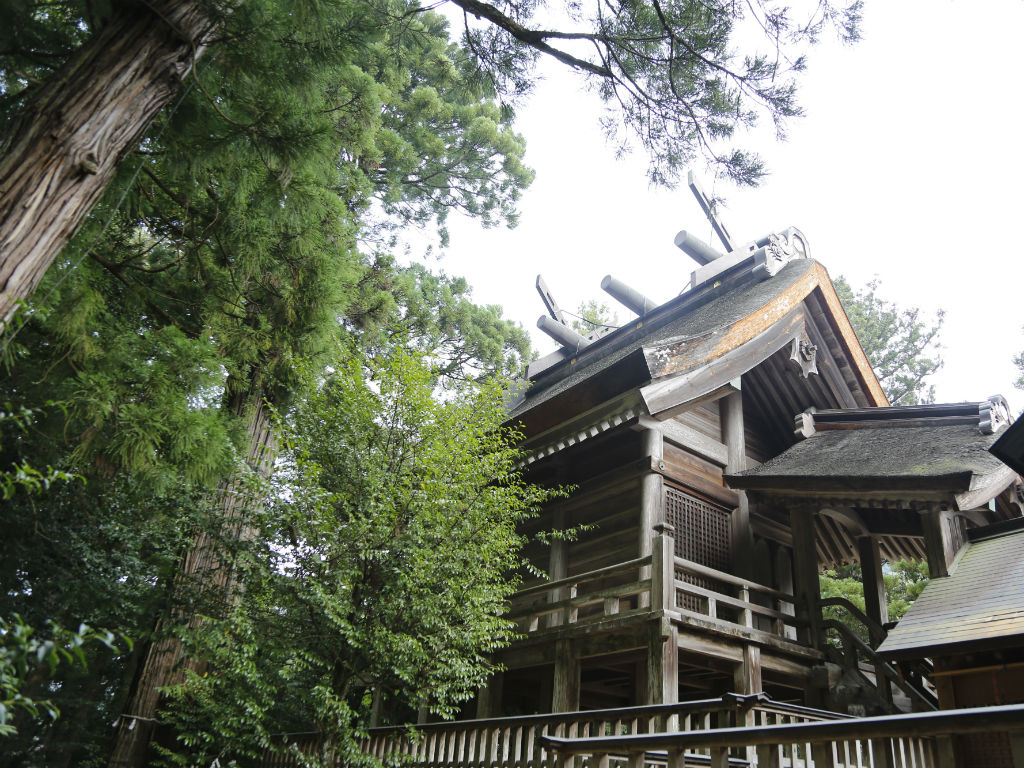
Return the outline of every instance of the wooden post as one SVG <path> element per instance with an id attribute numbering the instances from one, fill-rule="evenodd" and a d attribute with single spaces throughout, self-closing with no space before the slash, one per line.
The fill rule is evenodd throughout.
<path id="1" fill-rule="evenodd" d="M 948 568 L 957 554 L 953 547 L 953 543 L 950 538 L 948 521 L 951 516 L 949 512 L 945 511 L 938 507 L 934 507 L 922 514 L 922 524 L 929 568 L 930 578 L 938 578 L 948 576 L 949 572 Z"/>
<path id="2" fill-rule="evenodd" d="M 551 541 L 549 560 L 549 577 L 551 581 L 557 581 L 567 577 L 567 542 L 556 538 Z M 567 598 L 567 590 L 563 587 L 550 592 L 548 596 L 548 603 L 558 602 Z M 553 524 L 556 530 L 564 530 L 565 524 L 565 510 L 557 509 L 554 515 Z M 548 614 L 547 627 L 555 627 L 562 625 L 562 613 L 557 613 Z"/>
<path id="3" fill-rule="evenodd" d="M 815 547 L 814 512 L 813 507 L 791 508 L 790 516 L 793 544 L 794 574 L 794 592 L 797 616 L 807 621 L 804 639 L 813 647 L 822 648 L 821 613 L 819 602 L 820 596 L 817 555 Z"/>
<path id="4" fill-rule="evenodd" d="M 674 611 L 676 607 L 674 552 L 673 526 L 665 524 L 659 524 L 656 528 L 657 534 L 654 539 L 652 547 L 651 590 L 651 606 L 652 610 Z"/>
<path id="5" fill-rule="evenodd" d="M 380 725 L 383 697 L 381 688 L 378 685 L 373 691 L 371 707 L 370 728 L 374 728 Z"/>
<path id="6" fill-rule="evenodd" d="M 557 639 L 555 643 L 555 656 L 552 697 L 552 712 L 574 712 L 579 710 L 580 666 L 574 641 L 570 639 Z"/>
<path id="7" fill-rule="evenodd" d="M 728 462 L 725 468 L 726 473 L 735 473 L 747 469 L 747 464 L 742 395 L 742 391 L 736 391 L 719 400 L 720 406 L 722 438 L 727 448 Z M 751 566 L 753 551 L 753 539 L 750 524 L 749 504 L 745 491 L 738 491 L 739 506 L 733 510 L 731 518 L 731 536 L 733 571 L 736 575 L 752 578 Z"/>
<path id="8" fill-rule="evenodd" d="M 652 529 L 655 524 L 664 522 L 663 497 L 663 480 L 661 475 L 651 471 L 643 477 L 641 487 L 639 522 L 638 557 L 646 557 L 652 553 Z M 655 427 L 651 426 L 642 431 L 642 455 L 660 461 L 663 457 L 663 437 L 661 431 Z M 650 568 L 641 568 L 640 580 L 650 578 Z M 639 599 L 641 609 L 650 606 L 643 594 Z"/>
<path id="9" fill-rule="evenodd" d="M 861 536 L 856 539 L 861 568 L 866 615 L 881 626 L 888 622 L 888 613 L 879 543 L 876 536 Z M 871 639 L 872 647 L 877 647 L 883 638 L 872 632 Z"/>
<path id="10" fill-rule="evenodd" d="M 793 594 L 794 590 L 791 550 L 781 545 L 775 545 L 774 557 L 775 588 L 784 593 Z M 777 607 L 780 612 L 789 615 L 795 615 L 795 608 L 792 603 L 780 601 Z M 781 634 L 787 639 L 796 640 L 796 631 L 794 627 L 788 625 L 784 625 Z"/>
<path id="11" fill-rule="evenodd" d="M 500 716 L 503 686 L 503 672 L 499 670 L 494 672 L 483 687 L 478 690 L 477 699 L 476 718 L 481 719 L 495 718 Z"/>
<path id="12" fill-rule="evenodd" d="M 743 648 L 743 661 L 737 665 L 734 671 L 734 692 L 745 695 L 760 693 L 764 690 L 761 673 L 761 664 L 760 647 L 752 644 L 746 644 Z M 749 721 L 746 725 L 753 725 Z"/>
<path id="13" fill-rule="evenodd" d="M 648 645 L 647 680 L 647 704 L 657 704 L 676 703 L 678 699 L 678 630 L 670 618 L 663 616 L 658 620 L 652 621 Z"/>
<path id="14" fill-rule="evenodd" d="M 867 616 L 881 626 L 888 622 L 888 613 L 880 551 L 878 539 L 874 536 L 859 536 L 856 541 L 861 566 L 863 591 L 865 602 L 865 611 Z M 876 674 L 876 686 L 885 701 L 892 705 L 892 690 L 890 681 L 885 677 L 882 664 L 875 666 Z M 885 636 L 873 628 L 869 628 L 870 644 L 872 648 L 877 648 Z"/>

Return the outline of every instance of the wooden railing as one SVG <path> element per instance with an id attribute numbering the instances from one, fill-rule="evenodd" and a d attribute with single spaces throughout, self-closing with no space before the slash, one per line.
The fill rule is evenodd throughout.
<path id="1" fill-rule="evenodd" d="M 674 608 L 685 616 L 698 616 L 721 626 L 727 631 L 739 628 L 752 632 L 762 631 L 796 642 L 798 628 L 807 624 L 794 615 L 794 596 L 683 558 L 674 557 L 675 575 L 690 575 L 722 586 L 718 590 L 710 589 L 680 578 L 674 578 L 676 597 Z M 763 621 L 755 621 L 756 617 L 763 617 Z"/>
<path id="2" fill-rule="evenodd" d="M 1024 756 L 1024 705 L 1003 706 L 801 723 L 783 723 L 755 728 L 734 727 L 692 732 L 574 738 L 542 736 L 541 745 L 558 755 L 553 765 L 593 768 L 624 764 L 632 768 L 655 766 L 673 768 L 701 764 L 721 768 L 737 762 L 735 755 L 746 753 L 747 764 L 767 768 L 952 768 L 957 765 L 951 736 L 980 733 L 1010 733 L 1013 754 Z"/>
<path id="3" fill-rule="evenodd" d="M 676 613 L 683 617 L 696 617 L 714 628 L 731 634 L 739 629 L 750 635 L 760 632 L 796 642 L 798 629 L 807 623 L 794 615 L 795 598 L 789 594 L 674 555 L 674 539 L 666 534 L 653 537 L 651 555 L 521 590 L 512 597 L 507 617 L 515 621 L 520 632 L 530 634 L 553 628 L 661 611 Z"/>
<path id="4" fill-rule="evenodd" d="M 420 768 L 553 768 L 561 763 L 544 747 L 543 737 L 583 738 L 662 733 L 689 733 L 749 725 L 758 726 L 780 723 L 799 723 L 841 719 L 846 716 L 772 701 L 762 694 L 749 696 L 728 694 L 720 698 L 681 703 L 568 713 L 425 724 L 413 727 L 371 728 L 363 750 L 387 764 L 405 761 Z"/>
<path id="5" fill-rule="evenodd" d="M 597 620 L 613 616 L 625 616 L 650 612 L 651 577 L 638 578 L 651 563 L 653 558 L 647 556 L 566 578 L 541 584 L 521 590 L 512 597 L 507 617 L 516 622 L 520 632 L 529 634 L 548 628 Z"/>

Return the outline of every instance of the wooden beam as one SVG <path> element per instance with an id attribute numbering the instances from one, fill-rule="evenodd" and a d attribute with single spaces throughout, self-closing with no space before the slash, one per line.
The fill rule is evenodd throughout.
<path id="1" fill-rule="evenodd" d="M 724 468 L 728 463 L 728 448 L 724 443 L 714 439 L 695 429 L 679 422 L 673 418 L 659 422 L 661 431 L 666 440 Z"/>
<path id="2" fill-rule="evenodd" d="M 663 480 L 661 474 L 651 471 L 641 479 L 640 515 L 638 530 L 638 557 L 645 557 L 651 554 L 654 525 L 664 523 Z M 656 429 L 645 429 L 643 432 L 642 455 L 650 460 L 652 469 L 663 466 L 663 440 L 661 432 Z M 639 607 L 648 607 L 650 595 L 640 595 L 639 600 Z M 650 578 L 652 569 L 645 566 L 641 571 L 640 579 Z"/>
<path id="3" fill-rule="evenodd" d="M 564 325 L 568 325 L 563 312 L 558 306 L 555 300 L 542 276 L 538 274 L 536 281 L 536 288 L 545 307 L 552 319 Z"/>
<path id="4" fill-rule="evenodd" d="M 558 581 L 566 578 L 568 554 L 567 549 L 567 542 L 561 538 L 555 538 L 551 541 L 550 548 L 548 577 L 552 581 Z M 553 517 L 553 529 L 558 530 L 565 530 L 565 511 L 557 508 Z M 560 602 L 568 597 L 567 591 L 564 587 L 552 591 L 548 596 L 548 603 Z M 552 627 L 560 626 L 562 622 L 562 617 L 558 612 L 548 615 L 547 626 Z"/>

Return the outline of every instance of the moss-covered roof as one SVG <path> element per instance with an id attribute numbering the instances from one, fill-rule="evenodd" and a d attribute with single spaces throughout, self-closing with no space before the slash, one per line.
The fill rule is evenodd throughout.
<path id="1" fill-rule="evenodd" d="M 987 475 L 1002 470 L 1002 463 L 987 451 L 997 436 L 983 433 L 976 424 L 937 424 L 931 425 L 889 425 L 882 427 L 820 431 L 756 468 L 728 477 L 730 487 L 753 490 L 780 489 L 791 487 L 822 491 L 872 487 L 877 489 L 924 488 L 962 492 L 970 489 L 974 477 Z"/>
<path id="2" fill-rule="evenodd" d="M 644 365 L 645 350 L 687 339 L 702 339 L 725 330 L 771 303 L 815 267 L 817 263 L 809 259 L 798 259 L 786 265 L 774 277 L 758 282 L 749 276 L 708 286 L 693 293 L 685 293 L 663 305 L 641 320 L 637 319 L 602 338 L 576 355 L 539 374 L 526 391 L 523 398 L 512 406 L 509 420 L 514 420 L 541 404 L 552 399 L 624 361 L 631 355 L 636 355 L 637 365 Z"/>

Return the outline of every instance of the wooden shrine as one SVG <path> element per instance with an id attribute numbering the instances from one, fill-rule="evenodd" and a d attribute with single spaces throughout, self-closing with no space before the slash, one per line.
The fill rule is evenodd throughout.
<path id="1" fill-rule="evenodd" d="M 909 614 L 911 630 L 890 624 L 883 589 L 884 560 L 927 559 L 933 580 L 924 596 L 969 564 L 1000 556 L 985 538 L 1007 526 L 1024 542 L 1018 467 L 1024 466 L 1024 437 L 990 447 L 1007 432 L 1008 409 L 1002 398 L 955 404 L 890 407 L 822 265 L 812 259 L 805 235 L 791 228 L 737 247 L 692 179 L 690 184 L 726 249 L 723 253 L 683 230 L 674 242 L 697 263 L 687 287 L 661 306 L 609 275 L 601 286 L 636 316 L 620 327 L 576 334 L 542 278 L 536 284 L 548 313 L 537 324 L 560 343 L 557 351 L 530 364 L 507 419 L 522 435 L 524 475 L 533 482 L 573 489 L 569 495 L 548 505 L 523 533 L 536 536 L 523 555 L 532 564 L 507 609 L 520 637 L 494 659 L 503 668 L 465 709 L 462 720 L 371 728 L 362 748 L 385 762 L 401 760 L 426 768 L 601 766 L 800 766 L 804 768 L 976 765 L 962 745 L 997 733 L 1010 758 L 997 764 L 1024 767 L 1024 706 L 1000 704 L 975 711 L 936 709 L 963 705 L 935 675 L 920 633 L 912 632 L 915 611 L 927 621 L 946 614 L 948 601 L 930 598 Z M 973 656 L 935 661 L 972 674 L 993 658 L 1024 664 L 1024 626 L 1011 596 L 1002 625 L 1005 635 Z M 820 569 L 860 562 L 866 610 L 818 594 Z M 846 610 L 849 622 L 825 618 L 825 607 Z"/>
<path id="2" fill-rule="evenodd" d="M 505 668 L 480 695 L 470 716 L 492 717 L 665 703 L 732 694 L 770 693 L 774 700 L 860 712 L 930 707 L 935 697 L 863 647 L 838 656 L 825 636 L 836 629 L 822 623 L 818 570 L 859 560 L 864 567 L 871 646 L 881 643 L 887 619 L 881 585 L 882 559 L 928 558 L 937 574 L 949 565 L 968 528 L 1021 515 L 1012 490 L 1018 476 L 986 452 L 1007 418 L 1004 401 L 924 408 L 890 408 L 823 267 L 811 258 L 804 234 L 792 228 L 734 249 L 721 224 L 725 254 L 683 231 L 675 243 L 698 262 L 686 291 L 660 307 L 609 275 L 601 286 L 637 316 L 621 327 L 582 336 L 571 329 L 541 278 L 537 285 L 548 312 L 538 325 L 561 343 L 558 351 L 532 364 L 507 420 L 522 432 L 529 481 L 575 488 L 569 498 L 550 505 L 527 533 L 556 531 L 550 543 L 534 543 L 525 552 L 535 568 L 509 606 L 523 637 L 496 658 Z M 925 450 L 928 430 L 946 440 L 950 427 L 979 438 L 960 440 L 951 455 Z M 862 448 L 880 436 L 896 440 L 889 454 L 870 448 L 889 472 L 866 466 Z M 824 452 L 833 435 L 856 439 Z M 849 695 L 858 686 L 882 691 L 873 695 Z"/>

